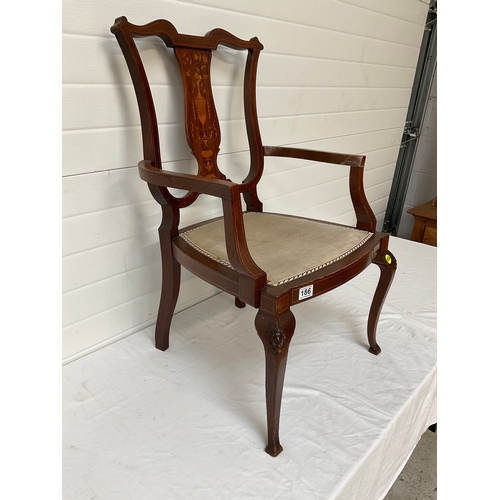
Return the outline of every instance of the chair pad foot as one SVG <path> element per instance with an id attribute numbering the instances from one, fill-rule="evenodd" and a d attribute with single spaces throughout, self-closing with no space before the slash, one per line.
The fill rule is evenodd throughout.
<path id="1" fill-rule="evenodd" d="M 279 443 L 276 445 L 269 445 L 265 448 L 265 452 L 269 454 L 270 456 L 275 457 L 279 455 L 283 450 L 283 448 Z"/>

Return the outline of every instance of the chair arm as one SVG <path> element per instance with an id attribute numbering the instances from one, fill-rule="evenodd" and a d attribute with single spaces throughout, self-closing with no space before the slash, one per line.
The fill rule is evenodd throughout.
<path id="1" fill-rule="evenodd" d="M 229 261 L 232 266 L 240 275 L 240 287 L 239 298 L 255 307 L 258 307 L 259 289 L 267 284 L 267 274 L 255 262 L 251 256 L 248 247 L 245 234 L 239 184 L 226 180 L 208 178 L 189 174 L 177 173 L 153 167 L 151 161 L 144 160 L 139 163 L 139 174 L 142 179 L 151 184 L 158 186 L 176 188 L 213 196 L 221 198 L 223 207 L 224 223 L 226 246 Z"/>
<path id="2" fill-rule="evenodd" d="M 264 156 L 272 156 L 287 157 L 329 163 L 354 167 L 364 167 L 365 156 L 361 155 L 351 155 L 339 153 L 303 149 L 299 148 L 263 146 Z"/>
<path id="3" fill-rule="evenodd" d="M 239 191 L 239 185 L 230 181 L 203 177 L 189 174 L 178 173 L 160 169 L 153 166 L 151 161 L 145 160 L 138 163 L 140 178 L 147 182 L 158 186 L 176 188 L 213 196 L 230 201 L 233 197 L 232 191 Z"/>
<path id="4" fill-rule="evenodd" d="M 349 166 L 350 167 L 349 182 L 349 189 L 351 198 L 357 221 L 356 228 L 374 232 L 376 227 L 376 218 L 367 200 L 363 184 L 363 175 L 364 165 L 366 157 L 363 155 L 353 155 L 331 152 L 284 147 L 263 146 L 263 152 L 264 156 L 273 156 L 302 159 L 326 163 Z"/>

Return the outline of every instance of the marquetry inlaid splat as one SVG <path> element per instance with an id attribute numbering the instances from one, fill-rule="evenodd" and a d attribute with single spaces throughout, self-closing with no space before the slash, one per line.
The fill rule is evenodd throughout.
<path id="1" fill-rule="evenodd" d="M 191 49 L 182 47 L 176 47 L 175 51 L 182 75 L 185 97 L 185 123 L 187 140 L 198 163 L 199 175 L 214 178 L 225 179 L 224 175 L 220 172 L 217 166 L 217 158 L 220 142 L 220 129 L 211 87 L 210 72 L 211 54 L 210 50 Z"/>

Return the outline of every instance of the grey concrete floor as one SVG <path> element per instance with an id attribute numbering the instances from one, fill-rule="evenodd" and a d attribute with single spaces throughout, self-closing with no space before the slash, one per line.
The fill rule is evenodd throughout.
<path id="1" fill-rule="evenodd" d="M 423 435 L 410 458 L 389 492 L 386 496 L 385 500 L 437 500 L 437 433 L 427 430 Z"/>

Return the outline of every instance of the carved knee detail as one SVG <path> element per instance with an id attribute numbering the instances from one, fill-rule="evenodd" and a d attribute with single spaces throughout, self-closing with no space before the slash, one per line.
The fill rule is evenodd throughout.
<path id="1" fill-rule="evenodd" d="M 257 332 L 267 351 L 268 347 L 276 355 L 282 354 L 287 349 L 293 335 L 295 327 L 295 318 L 289 309 L 280 316 L 273 316 L 259 310 L 255 320 L 255 324 Z"/>

